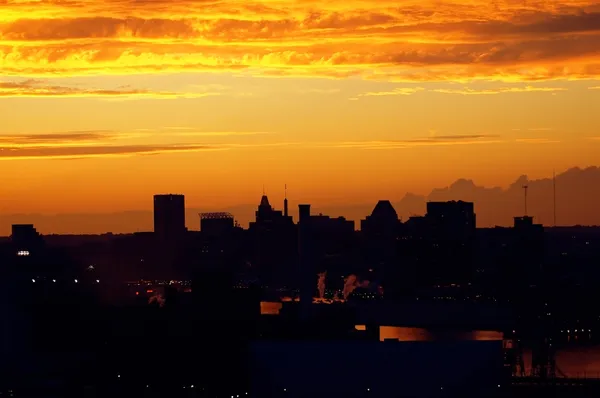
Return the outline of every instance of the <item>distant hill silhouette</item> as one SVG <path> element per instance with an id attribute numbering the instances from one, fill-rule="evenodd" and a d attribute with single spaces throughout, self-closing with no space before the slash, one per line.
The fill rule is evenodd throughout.
<path id="1" fill-rule="evenodd" d="M 475 202 L 478 227 L 511 225 L 512 217 L 524 214 L 523 185 L 528 184 L 528 211 L 537 221 L 547 225 L 553 225 L 553 188 L 552 177 L 535 180 L 528 180 L 527 176 L 521 176 L 507 188 L 477 186 L 473 180 L 459 179 L 447 187 L 434 189 L 429 195 L 424 196 L 407 193 L 400 201 L 393 198 L 374 198 L 373 203 L 324 206 L 313 202 L 314 213 L 321 213 L 333 216 L 342 216 L 358 222 L 372 211 L 378 199 L 391 199 L 396 210 L 403 219 L 407 219 L 410 215 L 424 215 L 427 201 L 465 200 Z M 16 223 L 33 223 L 41 233 L 47 234 L 51 233 L 66 234 L 70 233 L 93 234 L 109 232 L 120 233 L 142 231 L 152 231 L 152 211 L 130 211 L 117 213 L 63 214 L 52 215 L 30 214 L 0 215 L 0 235 L 7 236 L 10 232 L 10 225 Z M 600 225 L 600 167 L 589 167 L 584 169 L 573 168 L 556 175 L 557 193 L 557 225 Z M 244 227 L 254 216 L 257 204 L 246 204 L 218 209 L 186 209 L 186 217 L 188 229 L 199 230 L 199 220 L 198 213 L 209 211 L 230 211 Z M 297 220 L 297 204 L 290 200 L 290 211 Z"/>

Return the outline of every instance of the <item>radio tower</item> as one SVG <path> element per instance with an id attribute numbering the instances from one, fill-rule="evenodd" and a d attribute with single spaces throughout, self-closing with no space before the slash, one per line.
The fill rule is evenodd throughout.
<path id="1" fill-rule="evenodd" d="M 527 216 L 528 215 L 527 202 L 527 198 L 528 190 L 529 186 L 527 185 L 523 185 L 522 187 L 524 191 L 524 206 L 525 214 L 523 215 Z"/>
<path id="2" fill-rule="evenodd" d="M 556 202 L 556 175 L 554 170 L 553 173 L 553 221 L 555 228 L 556 226 Z"/>

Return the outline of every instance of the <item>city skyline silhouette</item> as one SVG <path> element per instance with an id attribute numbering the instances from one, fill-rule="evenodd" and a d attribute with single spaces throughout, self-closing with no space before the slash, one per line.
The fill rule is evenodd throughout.
<path id="1" fill-rule="evenodd" d="M 377 201 L 381 199 L 390 199 L 402 219 L 424 214 L 426 201 L 441 201 L 462 200 L 474 202 L 478 216 L 478 227 L 512 226 L 513 217 L 524 214 L 522 185 L 525 181 L 530 187 L 529 205 L 531 214 L 539 222 L 547 226 L 554 226 L 554 209 L 553 180 L 551 175 L 540 179 L 529 179 L 525 176 L 520 176 L 507 187 L 484 187 L 469 179 L 460 179 L 445 188 L 434 188 L 428 195 L 418 195 L 408 192 L 399 198 L 374 198 L 371 203 L 356 203 L 349 199 L 332 204 L 328 204 L 319 198 L 304 200 L 301 192 L 288 197 L 291 205 L 290 213 L 296 221 L 298 217 L 296 205 L 302 202 L 311 202 L 315 211 L 333 216 L 342 216 L 355 222 L 358 228 L 362 219 L 369 214 Z M 110 213 L 16 214 L 0 214 L 0 221 L 5 221 L 0 227 L 0 236 L 10 234 L 9 224 L 33 223 L 45 234 L 84 234 L 125 233 L 152 231 L 152 219 L 151 210 L 134 209 Z M 585 225 L 590 226 L 600 225 L 600 212 L 596 205 L 600 199 L 600 167 L 574 168 L 556 174 L 557 194 L 556 198 L 557 226 Z M 249 222 L 254 219 L 255 203 L 219 207 L 218 205 L 202 207 L 195 204 L 203 199 L 186 196 L 186 224 L 190 230 L 199 230 L 198 213 L 224 211 L 232 213 L 236 221 L 246 228 Z M 283 209 L 284 189 L 265 189 L 265 192 L 276 209 Z"/>
<path id="2" fill-rule="evenodd" d="M 523 398 L 528 397 L 586 398 L 600 395 L 600 227 L 600 0 L 0 0 L 0 324 L 0 397 L 337 398 Z"/>

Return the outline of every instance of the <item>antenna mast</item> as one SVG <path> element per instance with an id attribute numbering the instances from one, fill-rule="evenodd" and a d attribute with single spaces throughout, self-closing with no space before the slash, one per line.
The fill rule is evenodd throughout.
<path id="1" fill-rule="evenodd" d="M 553 172 L 553 219 L 554 217 L 553 221 L 555 228 L 557 224 L 556 223 L 556 175 L 554 170 Z"/>
<path id="2" fill-rule="evenodd" d="M 524 191 L 524 206 L 525 214 L 523 215 L 527 216 L 528 215 L 527 202 L 527 198 L 528 190 L 529 186 L 527 185 L 523 185 L 522 187 Z"/>

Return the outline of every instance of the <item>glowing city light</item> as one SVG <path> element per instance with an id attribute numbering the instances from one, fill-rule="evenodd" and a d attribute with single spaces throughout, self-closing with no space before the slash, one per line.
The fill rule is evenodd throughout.
<path id="1" fill-rule="evenodd" d="M 78 283 L 78 280 L 76 279 L 73 281 L 76 283 Z"/>
<path id="2" fill-rule="evenodd" d="M 17 256 L 29 256 L 30 254 L 30 252 L 25 250 L 21 251 L 19 251 L 17 252 Z"/>
<path id="3" fill-rule="evenodd" d="M 32 279 L 32 282 L 35 283 L 37 281 L 34 279 Z"/>

